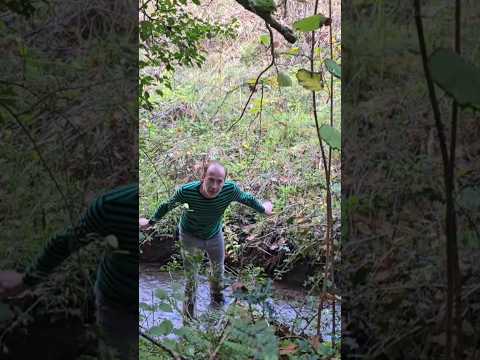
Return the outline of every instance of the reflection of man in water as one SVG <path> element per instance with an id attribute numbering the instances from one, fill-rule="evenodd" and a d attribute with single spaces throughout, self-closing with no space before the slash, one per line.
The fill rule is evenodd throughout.
<path id="1" fill-rule="evenodd" d="M 73 252 L 91 241 L 92 237 L 86 235 L 97 234 L 103 237 L 109 236 L 112 249 L 105 254 L 99 266 L 95 286 L 97 321 L 103 334 L 104 344 L 100 344 L 101 359 L 112 359 L 108 354 L 110 348 L 117 352 L 118 359 L 127 360 L 138 358 L 138 227 L 137 223 L 138 213 L 138 184 L 134 184 L 118 188 L 99 197 L 92 203 L 78 224 L 64 233 L 51 238 L 39 256 L 33 261 L 24 274 L 13 271 L 0 271 L 0 297 L 7 296 L 12 296 L 22 291 L 25 287 L 38 283 Z"/>
<path id="2" fill-rule="evenodd" d="M 194 181 L 181 186 L 169 200 L 161 204 L 151 220 L 140 218 L 141 227 L 146 228 L 162 218 L 166 213 L 181 204 L 187 204 L 188 208 L 183 211 L 179 225 L 179 232 L 182 249 L 183 264 L 187 279 L 185 291 L 185 300 L 183 310 L 185 316 L 193 317 L 195 305 L 196 280 L 199 264 L 198 258 L 203 256 L 203 252 L 207 252 L 211 266 L 210 288 L 212 303 L 217 304 L 223 304 L 224 300 L 222 291 L 223 287 L 224 263 L 224 238 L 222 229 L 224 212 L 231 202 L 236 201 L 246 205 L 261 213 L 272 215 L 272 203 L 268 201 L 261 203 L 252 195 L 243 191 L 232 181 L 226 181 L 226 170 L 219 162 L 211 161 L 205 165 L 201 181 Z"/>

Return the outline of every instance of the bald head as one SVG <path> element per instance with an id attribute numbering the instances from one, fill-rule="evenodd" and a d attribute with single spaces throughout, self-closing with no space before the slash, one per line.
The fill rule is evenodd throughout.
<path id="1" fill-rule="evenodd" d="M 216 161 L 210 161 L 204 166 L 204 170 L 201 181 L 202 179 L 201 191 L 204 196 L 208 198 L 215 198 L 222 189 L 227 175 L 226 170 L 223 165 Z"/>

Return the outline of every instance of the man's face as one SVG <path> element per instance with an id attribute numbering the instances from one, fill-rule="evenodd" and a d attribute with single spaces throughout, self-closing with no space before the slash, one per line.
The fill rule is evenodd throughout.
<path id="1" fill-rule="evenodd" d="M 205 197 L 212 198 L 216 197 L 223 187 L 225 179 L 225 169 L 221 166 L 214 164 L 209 166 L 203 178 L 203 190 Z"/>

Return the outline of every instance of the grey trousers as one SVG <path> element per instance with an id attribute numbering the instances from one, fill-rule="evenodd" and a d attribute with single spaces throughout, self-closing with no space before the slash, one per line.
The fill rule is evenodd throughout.
<path id="1" fill-rule="evenodd" d="M 117 306 L 108 303 L 99 290 L 95 287 L 96 305 L 96 319 L 100 330 L 99 355 L 99 360 L 129 360 L 138 358 L 138 344 L 139 340 L 138 331 L 138 309 L 136 312 Z"/>
<path id="2" fill-rule="evenodd" d="M 207 240 L 199 238 L 191 234 L 183 232 L 180 227 L 179 236 L 182 247 L 181 251 L 186 279 L 185 296 L 183 307 L 183 313 L 184 317 L 194 317 L 196 291 L 197 285 L 197 277 L 205 251 L 207 253 L 210 263 L 210 268 L 211 272 L 209 278 L 211 296 L 219 295 L 223 289 L 224 267 L 224 261 L 225 257 L 224 250 L 224 236 L 222 230 L 212 238 Z"/>

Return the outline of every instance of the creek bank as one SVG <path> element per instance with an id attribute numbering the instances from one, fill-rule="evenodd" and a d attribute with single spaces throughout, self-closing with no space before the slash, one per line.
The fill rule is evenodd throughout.
<path id="1" fill-rule="evenodd" d="M 279 269 L 282 264 L 283 260 L 287 257 L 287 253 L 281 247 L 266 249 L 257 246 L 250 247 L 244 252 L 244 256 L 240 259 L 235 259 L 227 254 L 225 260 L 226 265 L 233 268 L 238 268 L 250 264 L 263 268 L 266 274 L 270 277 L 274 277 L 275 270 Z M 168 263 L 172 256 L 180 256 L 178 246 L 176 242 L 175 236 L 169 236 L 164 235 L 160 236 L 153 236 L 151 240 L 144 243 L 141 248 L 140 259 L 140 264 L 155 264 L 162 266 Z M 322 270 L 313 264 L 315 259 L 308 257 L 295 262 L 282 276 L 282 281 L 294 287 L 301 287 L 308 277 Z"/>

